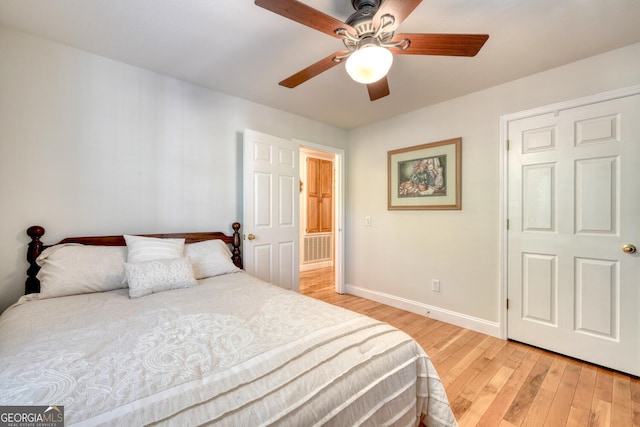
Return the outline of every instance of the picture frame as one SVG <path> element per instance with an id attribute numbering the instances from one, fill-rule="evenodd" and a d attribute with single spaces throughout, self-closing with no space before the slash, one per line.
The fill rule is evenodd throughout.
<path id="1" fill-rule="evenodd" d="M 462 169 L 461 160 L 462 138 L 456 138 L 388 151 L 388 210 L 461 210 L 461 175 Z"/>

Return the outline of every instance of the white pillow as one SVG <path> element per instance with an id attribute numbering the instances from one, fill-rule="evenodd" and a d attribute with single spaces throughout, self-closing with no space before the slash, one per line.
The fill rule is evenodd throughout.
<path id="1" fill-rule="evenodd" d="M 174 289 L 191 287 L 197 285 L 191 264 L 186 258 L 175 258 L 171 259 L 156 260 L 134 263 L 126 263 L 125 266 L 126 275 L 129 287 L 129 298 L 135 298 L 140 297 L 154 293 Z"/>
<path id="2" fill-rule="evenodd" d="M 124 235 L 128 251 L 127 262 L 143 262 L 152 260 L 182 258 L 183 254 L 185 239 L 168 239 L 128 235 Z"/>
<path id="3" fill-rule="evenodd" d="M 224 274 L 233 273 L 240 271 L 238 267 L 234 265 L 231 259 L 232 254 L 227 244 L 220 240 L 209 240 L 185 245 L 185 256 L 191 263 L 193 267 L 196 279 L 200 279 Z"/>
<path id="4" fill-rule="evenodd" d="M 40 282 L 40 298 L 49 298 L 77 294 L 107 291 L 126 287 L 124 267 L 128 250 L 123 246 L 98 246 L 75 244 L 62 244 L 49 247 L 40 254 L 35 262 L 41 267 L 37 277 Z"/>

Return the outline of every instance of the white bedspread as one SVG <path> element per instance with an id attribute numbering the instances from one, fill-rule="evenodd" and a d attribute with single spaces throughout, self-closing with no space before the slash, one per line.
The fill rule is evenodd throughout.
<path id="1" fill-rule="evenodd" d="M 263 425 L 307 426 L 322 425 L 349 426 L 415 425 L 423 413 L 427 426 L 455 425 L 443 387 L 427 355 L 418 344 L 402 331 L 367 317 L 269 285 L 242 272 L 203 280 L 198 287 L 164 292 L 129 300 L 126 289 L 99 293 L 30 301 L 12 306 L 0 318 L 0 405 L 64 405 L 66 425 L 106 425 L 129 426 L 153 424 L 179 426 L 208 424 L 228 426 Z"/>

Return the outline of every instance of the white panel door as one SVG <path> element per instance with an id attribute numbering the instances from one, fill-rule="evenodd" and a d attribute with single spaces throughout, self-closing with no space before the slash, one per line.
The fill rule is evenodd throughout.
<path id="1" fill-rule="evenodd" d="M 635 375 L 640 375 L 640 255 L 623 251 L 624 245 L 640 245 L 640 94 L 618 99 L 509 122 L 508 286 L 508 338 L 520 341 Z"/>
<path id="2" fill-rule="evenodd" d="M 290 290 L 299 291 L 299 145 L 288 140 L 245 129 L 244 135 L 243 188 L 243 253 L 244 267 L 247 272 L 263 280 Z"/>

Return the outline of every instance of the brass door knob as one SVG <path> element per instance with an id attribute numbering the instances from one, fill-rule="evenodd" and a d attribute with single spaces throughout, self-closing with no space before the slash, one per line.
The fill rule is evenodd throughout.
<path id="1" fill-rule="evenodd" d="M 632 244 L 625 244 L 624 246 L 623 244 L 622 250 L 624 253 L 631 254 L 635 253 L 637 250 L 636 246 Z"/>
<path id="2" fill-rule="evenodd" d="M 248 240 L 253 240 L 257 237 L 253 234 L 250 234 L 247 236 Z"/>

